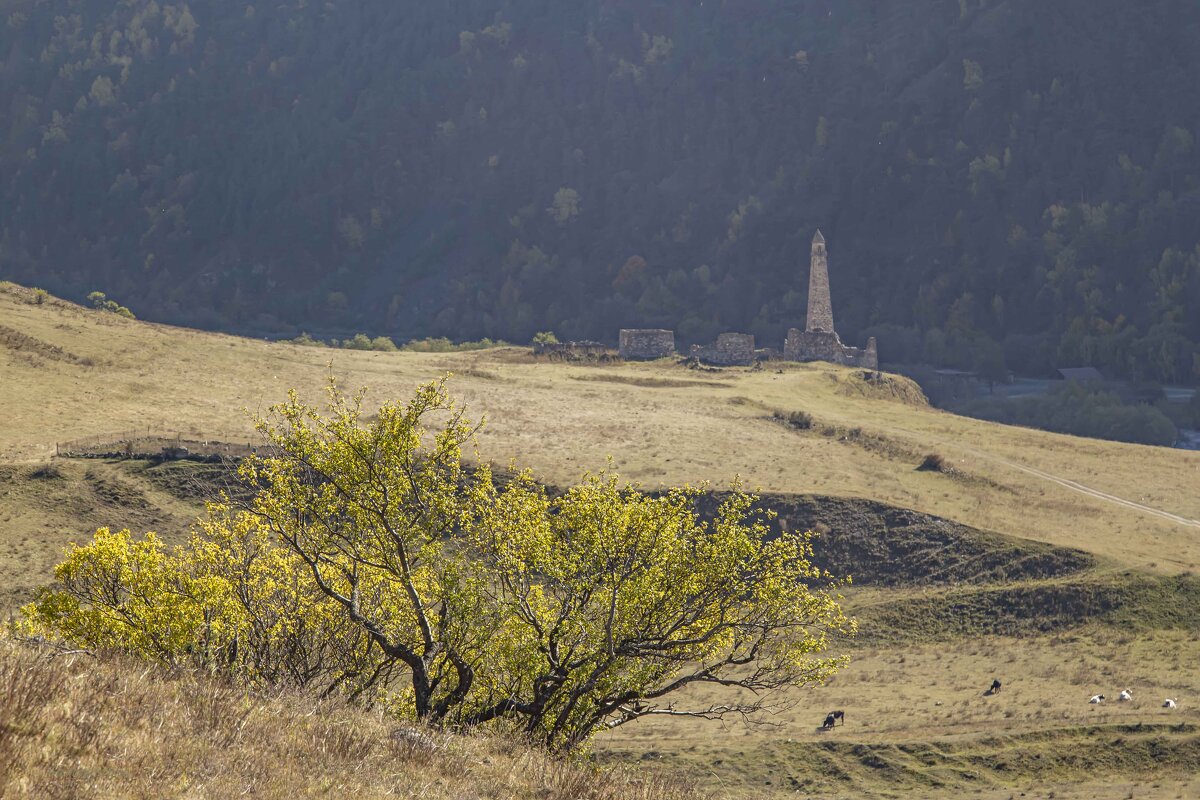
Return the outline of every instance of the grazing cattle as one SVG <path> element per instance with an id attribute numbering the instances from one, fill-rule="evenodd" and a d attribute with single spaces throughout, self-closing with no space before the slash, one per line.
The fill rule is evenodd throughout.
<path id="1" fill-rule="evenodd" d="M 1131 701 L 1133 699 L 1130 690 L 1126 689 L 1119 694 L 1118 700 L 1121 702 Z"/>
<path id="2" fill-rule="evenodd" d="M 1164 702 L 1162 707 L 1170 709 L 1173 709 L 1177 708 L 1177 704 L 1176 700 L 1170 698 L 1166 698 Z"/>
<path id="3" fill-rule="evenodd" d="M 995 694 L 1000 692 L 1002 687 L 1001 681 L 994 679 L 987 693 L 990 694 Z"/>
<path id="4" fill-rule="evenodd" d="M 830 729 L 835 725 L 837 720 L 841 720 L 844 726 L 844 711 L 840 710 L 836 710 L 829 713 L 826 717 L 822 726 L 822 729 Z"/>
<path id="5" fill-rule="evenodd" d="M 1103 703 L 1105 699 L 1105 695 L 1095 695 L 1090 698 L 1089 703 L 1094 704 L 1098 704 Z"/>

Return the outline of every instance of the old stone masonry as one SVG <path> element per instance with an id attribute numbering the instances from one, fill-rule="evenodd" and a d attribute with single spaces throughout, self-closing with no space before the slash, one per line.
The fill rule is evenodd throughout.
<path id="1" fill-rule="evenodd" d="M 793 361 L 824 361 L 872 370 L 878 370 L 877 344 L 874 336 L 869 339 L 864 349 L 844 345 L 836 332 L 833 319 L 827 254 L 825 238 L 818 229 L 812 241 L 809 280 L 807 323 L 804 332 L 796 328 L 789 329 L 783 348 L 783 359 Z M 700 361 L 725 366 L 750 365 L 758 358 L 779 357 L 777 352 L 755 350 L 754 337 L 748 334 L 723 333 L 712 346 L 692 345 L 690 355 Z M 673 331 L 624 329 L 620 333 L 620 356 L 625 359 L 641 360 L 665 357 L 675 354 Z"/>
<path id="2" fill-rule="evenodd" d="M 874 337 L 869 338 L 865 349 L 843 345 L 834 327 L 830 290 L 826 244 L 823 234 L 818 230 L 812 242 L 810 263 L 807 326 L 803 332 L 795 328 L 789 329 L 784 346 L 784 359 L 796 361 L 825 361 L 873 370 L 878 370 L 877 344 Z"/>

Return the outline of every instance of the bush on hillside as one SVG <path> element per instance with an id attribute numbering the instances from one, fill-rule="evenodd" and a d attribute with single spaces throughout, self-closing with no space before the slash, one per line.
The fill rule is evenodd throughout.
<path id="1" fill-rule="evenodd" d="M 455 343 L 444 337 L 431 337 L 419 340 L 411 340 L 402 349 L 414 352 L 431 352 L 435 353 L 469 351 L 473 351 L 508 346 L 508 342 L 500 341 L 494 341 L 486 337 L 478 341 L 470 341 Z"/>
<path id="2" fill-rule="evenodd" d="M 833 579 L 812 565 L 808 534 L 786 532 L 773 538 L 747 493 L 730 492 L 710 523 L 700 520 L 695 489 L 678 489 L 650 497 L 606 474 L 591 475 L 561 495 L 551 496 L 525 473 L 498 487 L 487 467 L 464 470 L 460 453 L 479 429 L 456 408 L 441 382 L 422 386 L 408 404 L 385 403 L 368 424 L 363 418 L 363 393 L 348 397 L 331 384 L 327 412 L 302 404 L 294 393 L 258 425 L 274 456 L 243 461 L 239 476 L 257 493 L 242 505 L 214 503 L 187 545 L 169 551 L 156 536 L 99 530 L 91 543 L 73 549 L 55 571 L 57 582 L 25 609 L 25 629 L 84 647 L 123 650 L 160 664 L 200 667 L 252 685 L 291 684 L 390 707 L 401 716 L 466 727 L 498 722 L 516 726 L 555 752 L 576 749 L 597 732 L 649 715 L 682 713 L 711 718 L 762 711 L 775 690 L 823 681 L 843 662 L 822 654 L 833 636 L 854 631 L 840 610 Z M 696 683 L 734 689 L 728 699 L 712 704 L 681 697 L 679 690 Z"/>
<path id="3" fill-rule="evenodd" d="M 289 342 L 300 346 L 321 347 L 334 347 L 344 349 L 385 352 L 394 352 L 399 349 L 389 337 L 381 336 L 372 338 L 363 333 L 359 333 L 348 339 L 343 340 L 333 339 L 328 343 L 310 336 L 306 331 L 300 334 Z"/>
<path id="4" fill-rule="evenodd" d="M 390 338 L 383 336 L 378 336 L 371 339 L 371 349 L 380 352 L 395 352 L 399 349 Z"/>
<path id="5" fill-rule="evenodd" d="M 94 309 L 107 311 L 129 319 L 135 319 L 134 314 L 126 307 L 119 304 L 115 301 L 108 299 L 103 292 L 93 291 L 86 297 Z"/>
<path id="6" fill-rule="evenodd" d="M 801 430 L 810 430 L 813 426 L 813 419 L 811 415 L 803 411 L 798 411 L 786 412 L 777 410 L 772 413 L 774 419 L 793 428 Z"/>
<path id="7" fill-rule="evenodd" d="M 399 350 L 390 338 L 383 336 L 371 338 L 361 332 L 353 337 L 339 342 L 334 339 L 334 346 L 339 346 L 343 349 L 348 349 L 370 351 L 393 352 Z"/>
<path id="8" fill-rule="evenodd" d="M 925 456 L 921 463 L 917 468 L 918 471 L 930 471 L 942 473 L 948 472 L 950 468 L 946 461 L 940 454 L 930 453 Z"/>
<path id="9" fill-rule="evenodd" d="M 324 341 L 314 338 L 306 332 L 301 332 L 301 334 L 290 341 L 290 343 L 301 346 L 316 347 L 326 347 L 327 345 Z"/>

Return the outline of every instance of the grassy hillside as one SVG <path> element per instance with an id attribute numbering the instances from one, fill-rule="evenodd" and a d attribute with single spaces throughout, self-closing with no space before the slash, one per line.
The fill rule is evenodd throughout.
<path id="1" fill-rule="evenodd" d="M 67 542 L 85 540 L 95 528 L 104 526 L 158 531 L 175 540 L 181 537 L 202 509 L 194 498 L 182 498 L 121 466 L 100 462 L 57 461 L 51 464 L 0 464 L 0 614 L 28 600 L 33 589 L 46 583 Z"/>
<path id="2" fill-rule="evenodd" d="M 92 658 L 19 645 L 0 637 L 0 796 L 7 798 L 218 798 L 419 797 L 434 800 L 505 798 L 536 800 L 610 800 L 702 797 L 682 782 L 656 779 L 624 769 L 601 771 L 589 765 L 555 761 L 510 737 L 456 736 L 417 728 L 329 701 L 314 705 L 312 698 L 248 695 L 197 675 L 169 674 L 114 657 Z"/>
<path id="3" fill-rule="evenodd" d="M 775 525 L 818 530 L 817 553 L 824 565 L 857 578 L 845 601 L 863 631 L 856 642 L 838 644 L 852 656 L 850 666 L 827 685 L 795 695 L 769 725 L 643 722 L 606 735 L 596 743 L 600 761 L 671 775 L 682 769 L 719 797 L 783 796 L 801 789 L 829 796 L 973 795 L 1000 798 L 1023 792 L 1069 797 L 1188 797 L 1196 792 L 1200 684 L 1191 665 L 1200 659 L 1200 583 L 1193 573 L 1200 560 L 1200 453 L 1087 440 L 961 418 L 930 408 L 910 382 L 819 364 L 698 372 L 672 362 L 586 366 L 536 361 L 520 348 L 450 354 L 331 351 L 168 328 L 88 310 L 11 285 L 0 287 L 0 325 L 13 332 L 0 338 L 0 600 L 10 607 L 45 580 L 63 545 L 104 524 L 181 536 L 205 492 L 225 479 L 218 465 L 51 458 L 57 441 L 138 430 L 233 442 L 253 439 L 246 410 L 262 411 L 292 386 L 316 399 L 331 370 L 351 386 L 370 385 L 372 401 L 406 396 L 418 382 L 454 371 L 453 389 L 488 420 L 478 457 L 532 466 L 547 483 L 564 485 L 612 456 L 616 467 L 649 488 L 711 479 L 718 490 L 739 474 L 779 516 Z M 205 748 L 178 753 L 169 736 L 143 763 L 162 763 L 169 775 L 213 776 L 203 796 L 227 796 L 219 753 Z M 509 756 L 487 753 L 467 771 L 472 788 L 494 782 L 496 797 L 522 796 L 545 784 L 506 783 L 486 770 L 507 769 Z M 124 689 L 140 703 L 160 692 L 203 706 L 204 686 L 153 677 L 151 689 Z M 275 741 L 235 738 L 234 747 L 274 748 L 284 758 L 311 758 L 288 722 Z M 80 680 L 122 687 L 134 680 L 122 666 L 75 661 Z M 362 747 L 372 760 L 390 752 L 383 724 L 373 719 Z M 1088 696 L 1133 688 L 1135 703 L 1090 706 Z M 847 724 L 825 733 L 814 729 L 832 707 L 847 710 Z M 792 410 L 811 414 L 813 427 L 799 430 L 785 422 Z M 930 452 L 943 456 L 942 472 L 916 469 Z M 999 696 L 982 695 L 994 677 L 1005 683 Z M 1158 707 L 1167 695 L 1181 701 L 1173 713 Z M 283 702 L 267 713 L 292 720 Z"/>
<path id="4" fill-rule="evenodd" d="M 1050 546 L 1024 539 L 992 534 L 942 518 L 869 500 L 830 497 L 764 494 L 760 504 L 778 515 L 769 522 L 771 529 L 811 530 L 820 534 L 813 542 L 815 561 L 836 575 L 852 575 L 855 587 L 943 586 L 972 585 L 1045 579 L 1075 575 L 1093 566 L 1095 560 L 1082 551 Z M 714 505 L 721 495 L 717 492 L 706 505 Z"/>
<path id="5" fill-rule="evenodd" d="M 689 774 L 718 796 L 756 797 L 799 789 L 850 796 L 1012 787 L 1055 784 L 1060 796 L 1108 796 L 1093 781 L 1112 784 L 1141 774 L 1137 795 L 1174 797 L 1191 785 L 1185 776 L 1200 756 L 1200 712 L 1189 704 L 1173 713 L 1158 708 L 1160 696 L 1193 697 L 1200 691 L 1190 666 L 1200 653 L 1194 621 L 1200 612 L 1200 580 L 1104 569 L 1080 552 L 979 531 L 957 523 L 873 502 L 828 497 L 773 495 L 763 501 L 789 523 L 822 530 L 816 549 L 818 562 L 841 573 L 855 572 L 856 584 L 845 599 L 862 632 L 849 646 L 851 665 L 829 684 L 786 698 L 786 710 L 760 726 L 647 722 L 601 737 L 597 750 L 604 765 L 626 767 L 633 763 L 667 779 Z M 51 465 L 12 467 L 4 507 L 63 507 L 63 529 L 38 531 L 2 560 L 6 596 L 18 601 L 45 579 L 60 537 L 82 538 L 83 525 L 124 523 L 157 528 L 176 540 L 188 512 L 199 513 L 199 500 L 229 479 L 222 467 L 203 464 L 57 460 Z M 180 758 L 173 748 L 185 747 L 204 796 L 224 797 L 228 783 L 212 776 L 219 755 L 172 736 L 137 763 Z M 162 691 L 184 695 L 187 703 L 207 703 L 204 683 L 151 681 L 139 689 L 147 699 Z M 1088 694 L 1117 686 L 1135 686 L 1137 703 L 1098 708 L 1086 704 Z M 89 659 L 79 664 L 90 680 L 132 682 L 129 665 L 114 661 L 99 671 Z M 288 741 L 277 742 L 262 731 L 237 737 L 239 747 L 285 749 L 290 760 L 296 731 L 284 728 Z M 829 733 L 814 730 L 828 708 L 848 708 L 848 725 Z M 362 748 L 390 747 L 377 723 L 363 733 Z M 97 506 L 72 529 L 68 515 L 84 497 Z M 182 504 L 173 518 L 146 516 L 172 499 Z M 981 694 L 992 677 L 1002 677 L 1006 690 L 992 699 Z M 457 752 L 493 748 L 492 743 L 460 740 Z M 123 486 L 121 493 L 92 491 L 101 469 L 106 487 Z M 498 797 L 521 797 L 522 785 L 505 784 Z M 51 470 L 58 487 L 54 494 L 40 494 Z M 336 723 L 358 729 L 355 714 Z M 108 740 L 121 740 L 128 735 L 121 727 Z"/>
<path id="6" fill-rule="evenodd" d="M 489 422 L 480 442 L 481 458 L 530 466 L 548 483 L 567 484 L 612 457 L 621 473 L 650 487 L 711 480 L 721 485 L 739 475 L 750 489 L 868 498 L 996 532 L 1077 549 L 1120 563 L 1169 573 L 1195 570 L 1200 563 L 1200 453 L 1089 440 L 972 420 L 930 409 L 901 377 L 871 383 L 853 370 L 818 364 L 697 373 L 667 362 L 594 367 L 538 362 L 517 348 L 454 354 L 330 351 L 151 325 L 53 300 L 38 306 L 29 291 L 10 287 L 0 291 L 0 320 L 26 338 L 0 344 L 6 378 L 0 386 L 0 460 L 35 462 L 51 456 L 57 441 L 145 428 L 235 442 L 253 439 L 249 414 L 262 413 L 291 387 L 316 400 L 331 371 L 350 386 L 370 385 L 370 401 L 406 396 L 418 382 L 453 371 L 452 389 Z M 807 411 L 818 423 L 810 430 L 793 429 L 771 418 L 778 411 Z M 926 453 L 942 454 L 951 470 L 944 473 L 916 470 Z"/>

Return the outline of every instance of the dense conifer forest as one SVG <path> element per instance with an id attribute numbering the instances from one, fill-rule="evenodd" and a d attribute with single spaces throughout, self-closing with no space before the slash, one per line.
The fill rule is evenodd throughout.
<path id="1" fill-rule="evenodd" d="M 77 299 L 99 290 L 144 318 L 261 334 L 433 336 L 527 340 L 537 331 L 612 341 L 619 326 L 671 326 L 685 343 L 740 329 L 775 344 L 805 317 L 808 242 L 818 225 L 829 238 L 835 316 L 846 340 L 879 335 L 882 359 L 1042 375 L 1059 366 L 1096 365 L 1119 377 L 1184 383 L 1200 379 L 1200 6 L 1167 0 L 579 0 L 459 0 L 284 0 L 238 4 L 201 0 L 0 0 L 0 275 Z"/>

